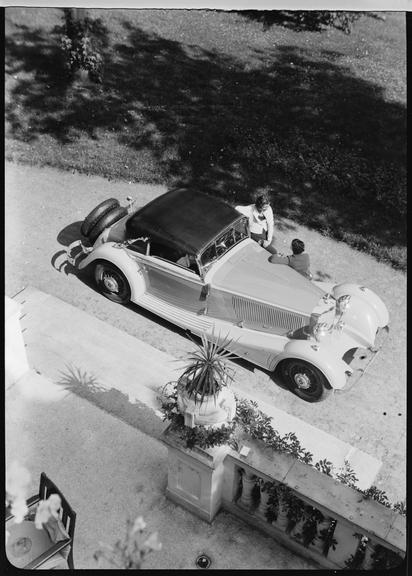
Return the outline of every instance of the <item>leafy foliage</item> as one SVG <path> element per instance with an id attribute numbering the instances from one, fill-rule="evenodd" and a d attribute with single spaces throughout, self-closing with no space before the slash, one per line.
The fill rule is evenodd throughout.
<path id="1" fill-rule="evenodd" d="M 332 519 L 329 524 L 327 528 L 321 529 L 319 535 L 320 540 L 324 542 L 323 551 L 324 556 L 327 556 L 329 550 L 331 547 L 334 551 L 338 543 L 334 536 L 334 532 L 336 525 L 337 521 L 334 519 Z"/>
<path id="2" fill-rule="evenodd" d="M 326 458 L 315 463 L 315 467 L 317 470 L 330 476 L 332 476 L 333 464 L 329 461 Z"/>
<path id="3" fill-rule="evenodd" d="M 264 46 L 259 46 L 261 34 L 254 34 L 256 27 L 237 14 L 216 13 L 210 19 L 201 11 L 192 11 L 193 27 L 180 28 L 178 11 L 168 13 L 168 26 L 158 10 L 147 16 L 147 26 L 143 25 L 138 11 L 119 12 L 112 18 L 102 9 L 101 17 L 110 30 L 110 50 L 98 50 L 104 59 L 104 76 L 101 84 L 87 83 L 84 90 L 76 90 L 60 81 L 61 63 L 60 38 L 43 25 L 35 27 L 30 20 L 30 10 L 8 11 L 6 107 L 7 158 L 16 161 L 46 165 L 129 181 L 147 181 L 171 185 L 177 183 L 205 189 L 238 204 L 248 202 L 255 190 L 265 188 L 273 195 L 280 226 L 285 218 L 320 231 L 329 229 L 331 235 L 400 269 L 406 269 L 406 145 L 405 72 L 401 14 L 389 14 L 386 24 L 363 20 L 346 41 L 341 34 L 316 32 L 296 33 L 295 12 L 266 11 L 284 18 L 265 32 Z M 242 33 L 251 41 L 242 43 Z M 51 24 L 60 17 L 57 11 Z M 284 20 L 293 31 L 286 30 Z"/>
<path id="4" fill-rule="evenodd" d="M 376 544 L 371 555 L 372 563 L 371 570 L 390 570 L 399 566 L 403 560 L 401 556 L 395 552 L 379 544 Z M 363 562 L 365 557 L 366 547 L 369 541 L 369 538 L 360 534 L 353 534 L 359 538 L 359 543 L 355 553 L 351 555 L 345 562 L 346 569 L 358 570 L 363 568 Z"/>
<path id="5" fill-rule="evenodd" d="M 279 513 L 281 509 L 286 510 L 285 504 L 287 497 L 290 492 L 290 490 L 286 485 L 275 482 L 267 482 L 264 487 L 264 490 L 268 492 L 269 495 L 267 505 L 265 512 L 266 517 L 269 522 L 272 522 L 277 520 Z"/>
<path id="6" fill-rule="evenodd" d="M 391 507 L 388 500 L 386 493 L 382 490 L 378 489 L 376 486 L 372 486 L 364 491 L 363 492 L 365 498 L 369 498 L 374 500 L 377 501 L 385 506 L 390 507 Z"/>
<path id="7" fill-rule="evenodd" d="M 317 509 L 313 507 L 308 505 L 306 508 L 306 519 L 302 527 L 302 541 L 304 546 L 307 547 L 311 544 L 313 544 L 318 536 L 318 527 L 319 523 L 323 522 L 325 518 L 323 514 Z"/>
<path id="8" fill-rule="evenodd" d="M 340 468 L 335 477 L 340 480 L 340 482 L 354 488 L 358 479 L 355 474 L 348 461 L 344 459 L 344 466 Z"/>
<path id="9" fill-rule="evenodd" d="M 306 30 L 319 31 L 328 27 L 332 27 L 340 30 L 347 34 L 351 33 L 351 25 L 361 17 L 362 13 L 360 12 L 332 11 L 319 11 L 315 10 L 307 11 L 298 11 L 294 14 L 298 29 Z"/>
<path id="10" fill-rule="evenodd" d="M 406 504 L 404 501 L 402 501 L 394 504 L 393 507 L 394 510 L 398 511 L 398 513 L 404 516 L 406 516 L 407 513 Z"/>
<path id="11" fill-rule="evenodd" d="M 308 464 L 312 463 L 313 455 L 302 447 L 295 434 L 291 432 L 286 434 L 282 437 L 277 430 L 274 429 L 271 424 L 271 418 L 259 410 L 255 401 L 248 401 L 244 399 L 236 398 L 237 404 L 236 415 L 235 419 L 245 432 L 253 438 L 264 442 L 276 451 L 288 453 L 292 455 L 301 461 Z"/>
<path id="12" fill-rule="evenodd" d="M 397 553 L 378 544 L 375 547 L 374 553 L 372 554 L 373 564 L 373 570 L 389 570 L 395 568 L 401 564 L 402 559 Z"/>
<path id="13" fill-rule="evenodd" d="M 93 556 L 97 562 L 100 558 L 105 558 L 114 566 L 119 569 L 140 569 L 148 554 L 152 552 L 161 550 L 162 545 L 158 538 L 158 533 L 155 532 L 149 535 L 145 534 L 146 524 L 142 516 L 138 516 L 133 523 L 130 519 L 127 519 L 125 536 L 117 540 L 113 547 L 102 543 L 103 548 L 95 552 Z"/>
<path id="14" fill-rule="evenodd" d="M 378 12 L 367 12 L 359 11 L 353 12 L 347 11 L 293 10 L 294 11 L 282 10 L 243 10 L 240 14 L 247 18 L 261 22 L 266 31 L 273 25 L 281 25 L 299 31 L 322 32 L 329 28 L 333 28 L 341 31 L 346 34 L 350 34 L 353 28 L 353 24 L 363 16 L 374 18 L 378 20 L 383 20 L 387 19 Z"/>
<path id="15" fill-rule="evenodd" d="M 103 62 L 103 57 L 101 52 L 106 43 L 105 38 L 106 31 L 100 19 L 94 20 L 87 16 L 80 18 L 75 18 L 73 10 L 76 9 L 64 8 L 64 25 L 62 30 L 61 43 L 61 47 L 66 58 L 66 63 L 68 70 L 72 72 L 78 69 L 83 69 L 88 71 L 93 80 L 101 81 Z"/>
<path id="16" fill-rule="evenodd" d="M 201 344 L 198 345 L 198 349 L 191 353 L 187 358 L 189 364 L 180 377 L 179 382 L 183 384 L 189 396 L 193 398 L 195 402 L 203 403 L 206 397 L 211 396 L 215 398 L 222 387 L 227 386 L 228 380 L 233 380 L 233 376 L 227 367 L 226 360 L 234 355 L 223 348 L 226 343 L 220 346 L 216 342 L 210 341 L 202 334 L 201 339 Z"/>
<path id="17" fill-rule="evenodd" d="M 287 513 L 288 523 L 286 528 L 286 532 L 289 533 L 304 516 L 305 508 L 305 503 L 297 496 L 290 490 L 287 493 L 287 498 L 286 502 L 287 506 Z"/>
<path id="18" fill-rule="evenodd" d="M 303 524 L 301 533 L 296 534 L 296 538 L 300 539 L 306 548 L 318 538 L 318 525 L 325 520 L 323 514 L 317 509 L 307 504 L 296 495 L 290 488 L 283 484 L 276 482 L 267 482 L 261 487 L 261 491 L 267 491 L 269 495 L 265 515 L 268 521 L 272 522 L 277 520 L 281 509 L 285 512 L 288 520 L 286 532 L 290 532 L 303 517 L 305 519 Z"/>
<path id="19" fill-rule="evenodd" d="M 173 392 L 169 394 L 167 400 L 163 400 L 161 404 L 161 409 L 163 413 L 163 420 L 169 420 L 171 424 L 171 428 L 185 443 L 187 448 L 192 449 L 197 446 L 204 449 L 229 443 L 233 435 L 235 426 L 234 422 L 230 425 L 223 425 L 219 427 L 207 428 L 205 426 L 199 425 L 192 428 L 185 426 L 184 421 L 184 417 L 179 411 L 177 399 L 177 384 Z"/>
<path id="20" fill-rule="evenodd" d="M 326 459 L 321 460 L 313 464 L 313 455 L 303 448 L 295 434 L 291 432 L 282 436 L 271 426 L 271 418 L 260 410 L 256 402 L 236 397 L 236 416 L 230 425 L 224 425 L 219 428 L 208 429 L 203 426 L 189 428 L 184 425 L 184 417 L 179 411 L 177 401 L 177 384 L 172 392 L 169 392 L 167 399 L 161 401 L 161 409 L 163 413 L 163 420 L 170 420 L 172 427 L 186 443 L 187 447 L 192 448 L 196 446 L 207 448 L 224 444 L 228 444 L 237 451 L 239 447 L 238 436 L 242 433 L 247 435 L 256 440 L 262 441 L 275 451 L 289 454 L 306 464 L 311 465 L 320 472 L 335 478 L 362 494 L 364 498 L 370 498 L 406 516 L 406 506 L 405 502 L 390 503 L 385 492 L 373 486 L 365 490 L 358 488 L 356 484 L 358 480 L 347 459 L 339 470 L 335 471 L 332 463 Z M 262 489 L 269 492 L 268 520 L 276 519 L 279 510 L 280 494 L 283 489 L 281 485 L 265 483 Z M 306 526 L 309 532 L 311 523 Z M 327 546 L 331 546 L 331 540 Z"/>

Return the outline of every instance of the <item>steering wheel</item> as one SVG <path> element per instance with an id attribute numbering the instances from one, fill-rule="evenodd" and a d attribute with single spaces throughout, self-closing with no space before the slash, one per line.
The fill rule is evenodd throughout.
<path id="1" fill-rule="evenodd" d="M 216 252 L 217 256 L 219 256 L 225 252 L 227 248 L 226 244 L 223 241 L 216 245 Z"/>

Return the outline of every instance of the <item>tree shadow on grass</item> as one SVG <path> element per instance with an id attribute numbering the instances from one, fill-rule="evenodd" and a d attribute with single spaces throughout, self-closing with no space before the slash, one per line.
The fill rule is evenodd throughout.
<path id="1" fill-rule="evenodd" d="M 109 389 L 99 384 L 97 378 L 92 374 L 70 365 L 66 365 L 65 370 L 61 372 L 61 376 L 58 384 L 62 386 L 67 390 L 87 400 L 115 417 L 136 428 L 154 438 L 160 438 L 163 431 L 167 426 L 155 413 L 150 407 L 137 400 L 130 402 L 128 395 L 114 388 Z"/>
<path id="2" fill-rule="evenodd" d="M 124 21 L 124 41 L 112 45 L 106 56 L 104 77 L 101 84 L 77 86 L 54 79 L 56 65 L 45 67 L 49 54 L 55 59 L 57 37 L 22 28 L 7 39 L 8 69 L 33 74 L 35 80 L 19 79 L 11 91 L 14 100 L 6 106 L 6 117 L 12 137 L 26 141 L 48 134 L 59 147 L 82 138 L 96 139 L 103 133 L 110 133 L 130 156 L 149 153 L 157 162 L 153 179 L 159 178 L 171 185 L 185 185 L 221 196 L 234 203 L 250 202 L 253 192 L 264 189 L 270 193 L 276 215 L 318 230 L 327 230 L 335 238 L 372 253 L 400 268 L 405 264 L 403 252 L 406 240 L 406 199 L 405 106 L 384 100 L 383 88 L 354 76 L 349 68 L 338 64 L 326 54 L 286 45 L 256 50 L 246 61 L 194 45 L 184 45 L 138 28 Z M 31 39 L 30 49 L 23 46 L 27 38 Z"/>

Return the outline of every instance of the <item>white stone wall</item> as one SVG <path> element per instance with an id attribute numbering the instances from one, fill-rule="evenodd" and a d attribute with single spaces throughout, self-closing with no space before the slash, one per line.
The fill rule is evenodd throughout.
<path id="1" fill-rule="evenodd" d="M 13 300 L 6 296 L 5 299 L 5 379 L 7 388 L 16 382 L 29 371 L 29 366 L 20 323 L 20 318 L 21 310 L 19 305 Z"/>

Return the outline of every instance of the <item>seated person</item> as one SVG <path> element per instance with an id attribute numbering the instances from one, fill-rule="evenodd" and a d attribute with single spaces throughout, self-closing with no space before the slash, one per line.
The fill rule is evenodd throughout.
<path id="1" fill-rule="evenodd" d="M 292 255 L 284 256 L 280 254 L 272 254 L 269 258 L 269 262 L 276 264 L 283 264 L 288 265 L 307 278 L 312 280 L 312 275 L 310 271 L 310 264 L 309 255 L 303 251 L 305 251 L 305 247 L 304 242 L 298 239 L 294 239 L 291 244 L 291 248 L 293 253 Z"/>
<path id="2" fill-rule="evenodd" d="M 198 269 L 195 257 L 190 254 L 186 254 L 182 256 L 175 262 L 178 264 L 196 272 L 198 272 Z"/>

